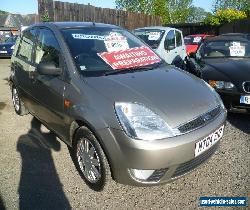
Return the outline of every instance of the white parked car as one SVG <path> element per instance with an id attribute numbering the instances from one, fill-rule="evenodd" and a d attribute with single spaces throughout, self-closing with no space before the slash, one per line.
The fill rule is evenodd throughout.
<path id="1" fill-rule="evenodd" d="M 140 38 L 145 42 L 159 54 L 167 63 L 172 64 L 178 67 L 183 68 L 185 67 L 185 59 L 187 55 L 183 37 L 182 31 L 178 30 L 178 29 L 167 27 L 160 27 L 155 26 L 157 27 L 150 27 L 140 28 L 133 30 L 134 34 Z"/>

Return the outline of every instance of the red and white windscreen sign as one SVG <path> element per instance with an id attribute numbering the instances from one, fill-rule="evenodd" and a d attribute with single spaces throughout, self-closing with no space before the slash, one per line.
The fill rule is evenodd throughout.
<path id="1" fill-rule="evenodd" d="M 104 61 L 114 69 L 118 69 L 117 70 L 121 69 L 134 68 L 132 67 L 144 66 L 160 62 L 161 60 L 150 48 L 146 47 L 135 47 L 137 48 L 133 48 L 111 52 L 107 52 L 99 53 L 98 54 Z"/>

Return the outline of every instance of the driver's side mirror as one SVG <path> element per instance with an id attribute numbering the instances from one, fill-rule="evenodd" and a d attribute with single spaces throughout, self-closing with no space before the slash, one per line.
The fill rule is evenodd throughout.
<path id="1" fill-rule="evenodd" d="M 164 45 L 165 50 L 169 50 L 168 51 L 175 49 L 175 45 L 174 44 L 170 44 L 166 41 L 165 40 Z"/>
<path id="2" fill-rule="evenodd" d="M 44 75 L 59 76 L 62 74 L 62 69 L 58 67 L 57 68 L 54 62 L 42 62 L 38 64 L 37 69 L 37 70 L 40 75 Z"/>

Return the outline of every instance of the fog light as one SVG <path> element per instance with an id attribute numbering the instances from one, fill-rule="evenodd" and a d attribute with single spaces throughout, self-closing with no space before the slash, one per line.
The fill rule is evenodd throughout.
<path id="1" fill-rule="evenodd" d="M 166 169 L 147 170 L 129 169 L 130 174 L 133 179 L 139 182 L 157 183 L 158 182 L 161 180 L 166 173 L 168 169 L 169 168 L 164 168 Z"/>
<path id="2" fill-rule="evenodd" d="M 137 180 L 145 181 L 153 174 L 155 170 L 143 170 L 135 169 L 131 169 L 129 170 L 132 177 L 133 178 Z"/>

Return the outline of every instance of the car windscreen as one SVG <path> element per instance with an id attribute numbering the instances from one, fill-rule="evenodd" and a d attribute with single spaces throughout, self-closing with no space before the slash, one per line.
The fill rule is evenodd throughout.
<path id="1" fill-rule="evenodd" d="M 83 28 L 63 29 L 62 33 L 67 44 L 75 61 L 76 65 L 81 72 L 90 73 L 104 72 L 118 70 L 130 69 L 132 70 L 144 66 L 149 66 L 155 63 L 161 62 L 161 60 L 154 52 L 135 36 L 127 31 L 119 28 L 98 27 Z"/>
<path id="2" fill-rule="evenodd" d="M 186 36 L 185 38 L 184 36 L 184 41 L 185 45 L 197 45 L 202 41 L 202 37 L 200 36 Z"/>
<path id="3" fill-rule="evenodd" d="M 166 30 L 152 29 L 137 29 L 139 30 L 134 30 L 134 34 L 140 38 L 152 48 L 155 49 L 157 49 L 164 35 L 165 31 Z"/>
<path id="4" fill-rule="evenodd" d="M 5 41 L 5 43 L 15 43 L 15 42 L 17 38 L 17 36 L 10 36 L 12 37 L 8 37 Z"/>
<path id="5" fill-rule="evenodd" d="M 206 41 L 199 51 L 202 57 L 206 58 L 213 57 L 211 58 L 222 57 L 250 57 L 250 43 L 249 41 L 231 40 L 232 39 L 228 40 L 208 41 Z"/>

